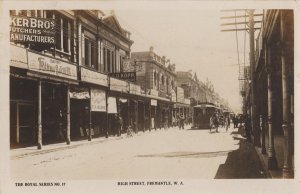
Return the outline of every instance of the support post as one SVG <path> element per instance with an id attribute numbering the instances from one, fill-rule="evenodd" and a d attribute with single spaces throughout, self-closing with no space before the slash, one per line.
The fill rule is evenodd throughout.
<path id="1" fill-rule="evenodd" d="M 262 114 L 261 116 L 260 114 L 260 120 L 261 136 L 261 153 L 265 155 L 266 153 L 265 138 L 265 121 Z"/>
<path id="2" fill-rule="evenodd" d="M 90 94 L 89 109 L 89 128 L 88 141 L 91 141 L 92 137 L 91 132 L 92 125 L 91 114 L 91 99 L 92 101 L 91 96 L 91 87 L 89 90 Z"/>
<path id="3" fill-rule="evenodd" d="M 254 20 L 253 16 L 254 14 L 254 10 L 249 10 L 249 29 L 250 49 L 250 58 L 251 84 L 251 102 L 252 112 L 251 116 L 252 126 L 253 136 L 254 134 L 253 142 L 255 146 L 259 146 L 259 130 L 257 113 L 256 108 L 257 104 L 256 95 L 256 91 L 255 68 L 254 41 Z"/>
<path id="4" fill-rule="evenodd" d="M 70 97 L 69 95 L 70 91 L 70 87 L 68 84 L 67 89 L 67 135 L 66 142 L 69 146 L 70 142 Z"/>
<path id="5" fill-rule="evenodd" d="M 291 121 L 290 117 L 291 103 L 290 97 L 289 82 L 289 66 L 286 62 L 286 56 L 285 49 L 286 51 L 285 42 L 285 30 L 284 15 L 283 10 L 281 10 L 280 17 L 280 29 L 281 35 L 280 33 L 281 39 L 281 54 L 282 76 L 282 97 L 283 103 L 282 101 L 283 109 L 283 119 L 282 126 L 284 134 L 284 159 L 283 174 L 283 178 L 293 178 L 292 161 L 292 147 L 291 140 L 292 142 L 291 129 Z"/>
<path id="6" fill-rule="evenodd" d="M 278 168 L 277 161 L 275 153 L 274 142 L 274 137 L 272 121 L 273 103 L 273 97 L 272 78 L 272 68 L 270 67 L 271 65 L 271 55 L 270 57 L 271 51 L 270 53 L 268 49 L 268 54 L 267 75 L 268 93 L 268 131 L 269 135 L 268 142 L 268 168 L 269 170 L 273 170 Z"/>
<path id="7" fill-rule="evenodd" d="M 37 149 L 42 149 L 42 84 L 41 80 L 38 80 L 38 142 Z"/>

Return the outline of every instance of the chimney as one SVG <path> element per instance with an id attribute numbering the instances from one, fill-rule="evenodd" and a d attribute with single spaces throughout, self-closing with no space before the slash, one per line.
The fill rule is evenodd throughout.
<path id="1" fill-rule="evenodd" d="M 150 46 L 150 52 L 153 52 L 154 51 L 154 47 L 152 46 Z"/>

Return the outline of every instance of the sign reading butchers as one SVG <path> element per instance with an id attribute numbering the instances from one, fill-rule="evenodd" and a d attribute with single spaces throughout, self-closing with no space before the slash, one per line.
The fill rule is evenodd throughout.
<path id="1" fill-rule="evenodd" d="M 10 41 L 13 42 L 39 43 L 50 44 L 55 44 L 55 19 L 45 18 L 26 17 L 20 16 L 11 16 L 10 35 Z"/>

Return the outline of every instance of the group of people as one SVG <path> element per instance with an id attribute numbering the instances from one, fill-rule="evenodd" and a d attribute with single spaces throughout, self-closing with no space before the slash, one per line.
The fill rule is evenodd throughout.
<path id="1" fill-rule="evenodd" d="M 210 133 L 212 129 L 216 129 L 216 132 L 218 132 L 219 125 L 220 126 L 222 126 L 226 128 L 226 131 L 228 131 L 228 129 L 230 126 L 230 119 L 229 115 L 224 116 L 217 113 L 214 113 L 210 118 Z"/>

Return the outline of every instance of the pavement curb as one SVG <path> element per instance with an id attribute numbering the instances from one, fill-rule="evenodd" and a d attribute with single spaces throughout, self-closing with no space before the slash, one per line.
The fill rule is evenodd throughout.
<path id="1" fill-rule="evenodd" d="M 93 141 L 83 142 L 73 145 L 72 144 L 63 146 L 61 147 L 53 148 L 45 150 L 39 150 L 29 153 L 24 153 L 16 155 L 10 157 L 12 161 L 13 160 L 23 158 L 25 157 L 39 155 L 54 152 L 62 150 L 71 149 L 76 148 L 81 146 L 90 145 L 101 143 L 111 140 L 115 140 L 122 139 L 125 137 L 120 136 L 122 137 L 113 138 L 107 139 L 109 138 L 101 139 L 96 140 L 98 141 Z M 97 139 L 96 137 L 95 139 Z"/>

